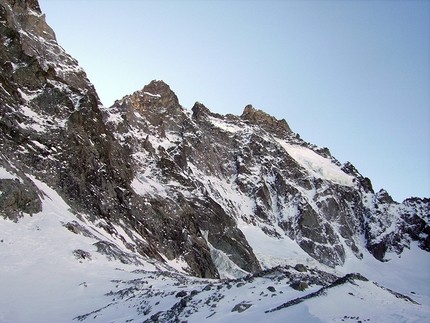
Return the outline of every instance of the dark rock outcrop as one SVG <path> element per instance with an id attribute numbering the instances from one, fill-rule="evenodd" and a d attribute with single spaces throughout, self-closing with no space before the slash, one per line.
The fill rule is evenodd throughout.
<path id="1" fill-rule="evenodd" d="M 42 205 L 39 194 L 41 194 L 32 182 L 22 183 L 17 179 L 0 179 L 0 214 L 12 220 L 17 221 L 20 216 L 24 213 L 30 214 L 31 215 L 40 212 L 42 209 Z"/>

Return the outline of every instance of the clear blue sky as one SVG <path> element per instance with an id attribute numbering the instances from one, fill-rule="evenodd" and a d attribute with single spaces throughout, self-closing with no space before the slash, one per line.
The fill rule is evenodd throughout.
<path id="1" fill-rule="evenodd" d="M 141 88 L 154 79 L 162 79 L 172 88 L 185 108 L 190 109 L 198 100 L 214 112 L 240 115 L 248 103 L 286 122 L 305 140 L 320 146 L 327 146 L 340 162 L 351 161 L 363 175 L 370 178 L 376 191 L 384 187 L 398 202 L 410 196 L 430 197 L 430 1 L 228 1 L 214 0 L 210 1 L 66 0 L 38 0 L 61 46 L 80 63 L 95 86 L 104 105 L 109 106 L 116 100 Z"/>

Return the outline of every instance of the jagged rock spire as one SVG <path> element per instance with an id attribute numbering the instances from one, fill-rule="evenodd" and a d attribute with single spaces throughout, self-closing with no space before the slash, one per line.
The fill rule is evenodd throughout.
<path id="1" fill-rule="evenodd" d="M 274 132 L 281 135 L 285 133 L 291 133 L 291 130 L 287 122 L 283 119 L 279 120 L 272 116 L 264 112 L 265 111 L 255 109 L 252 105 L 247 105 L 244 110 L 241 116 L 242 119 L 248 121 L 250 124 L 259 125 L 267 130 L 267 131 Z"/>

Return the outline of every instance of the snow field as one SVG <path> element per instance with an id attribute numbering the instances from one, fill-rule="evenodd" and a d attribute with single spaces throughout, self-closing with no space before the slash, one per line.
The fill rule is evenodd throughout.
<path id="1" fill-rule="evenodd" d="M 114 287 L 111 279 L 132 277 L 129 271 L 137 268 L 119 263 L 109 262 L 104 255 L 96 253 L 95 240 L 68 231 L 62 224 L 76 220 L 75 216 L 68 211 L 69 207 L 64 202 L 55 192 L 42 183 L 32 178 L 38 187 L 45 192 L 42 212 L 32 217 L 26 215 L 16 223 L 6 220 L 0 219 L 0 322 L 4 323 L 35 322 L 71 322 L 76 315 L 83 311 L 90 311 L 104 304 L 102 295 Z M 73 251 L 79 249 L 91 253 L 91 259 L 78 259 L 73 255 Z M 7 176 L 2 169 L 2 177 Z"/>
<path id="2" fill-rule="evenodd" d="M 328 180 L 341 185 L 349 186 L 353 186 L 353 177 L 343 172 L 340 167 L 335 164 L 330 160 L 319 155 L 310 149 L 303 147 L 286 143 L 285 141 L 280 139 L 275 140 L 286 150 L 288 154 L 292 157 L 311 174 L 316 177 Z"/>

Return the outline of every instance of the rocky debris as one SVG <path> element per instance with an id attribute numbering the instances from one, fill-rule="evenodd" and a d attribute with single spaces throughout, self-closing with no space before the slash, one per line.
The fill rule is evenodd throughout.
<path id="1" fill-rule="evenodd" d="M 97 252 L 98 252 L 104 255 L 110 260 L 119 260 L 121 263 L 126 264 L 131 264 L 142 265 L 142 263 L 135 255 L 127 253 L 118 248 L 116 245 L 107 241 L 99 241 L 93 244 L 97 247 Z"/>
<path id="2" fill-rule="evenodd" d="M 253 305 L 249 303 L 244 301 L 244 302 L 239 303 L 235 305 L 231 311 L 232 312 L 236 312 L 241 313 L 245 311 L 251 307 Z"/>
<path id="3" fill-rule="evenodd" d="M 77 249 L 73 251 L 73 255 L 74 255 L 76 259 L 81 260 L 91 260 L 91 254 L 89 252 L 79 249 Z"/>
<path id="4" fill-rule="evenodd" d="M 73 222 L 69 222 L 63 225 L 66 228 L 70 231 L 76 234 L 81 234 L 86 237 L 94 238 L 98 240 L 99 239 L 84 226 L 80 224 L 76 221 L 71 221 Z"/>
<path id="5" fill-rule="evenodd" d="M 307 289 L 308 288 L 309 288 L 308 284 L 305 282 L 301 281 L 297 281 L 290 284 L 290 287 L 296 290 L 303 291 Z"/>
<path id="6" fill-rule="evenodd" d="M 117 289 L 106 294 L 107 305 L 88 314 L 98 313 L 101 315 L 111 307 L 121 305 L 129 311 L 136 311 L 143 322 L 162 322 L 171 323 L 176 322 L 193 321 L 196 317 L 211 317 L 220 315 L 217 310 L 234 313 L 240 315 L 252 307 L 256 313 L 272 313 L 301 303 L 316 297 L 326 297 L 331 289 L 343 286 L 350 286 L 364 291 L 365 285 L 358 286 L 363 283 L 373 284 L 360 274 L 352 273 L 340 277 L 314 268 L 309 268 L 308 273 L 298 272 L 292 268 L 285 266 L 263 271 L 240 279 L 231 280 L 212 280 L 192 279 L 188 276 L 177 273 L 159 271 L 155 272 L 146 272 L 140 269 L 138 278 L 126 281 L 113 281 Z M 306 293 L 304 288 L 298 292 L 290 289 L 289 285 L 300 277 L 309 282 L 308 288 L 313 288 L 313 292 Z M 267 309 L 266 297 L 275 297 L 286 294 L 290 300 L 271 309 Z M 388 292 L 400 300 L 416 305 L 415 301 L 409 297 L 390 290 L 380 285 L 376 285 L 384 291 Z M 84 320 L 91 315 L 86 314 L 76 317 Z M 163 288 L 157 287 L 153 284 L 162 281 Z M 343 294 L 354 296 L 347 288 Z M 267 286 L 268 281 L 274 285 Z M 276 303 L 283 300 L 281 296 Z"/>
<path id="7" fill-rule="evenodd" d="M 305 300 L 326 295 L 327 290 L 348 283 L 355 284 L 354 280 L 369 281 L 365 277 L 359 274 L 351 273 L 339 278 L 335 281 L 329 285 L 321 288 L 318 291 L 310 293 L 302 297 L 299 297 L 282 304 L 270 310 L 265 312 L 268 313 L 280 310 L 292 306 L 299 304 L 305 301 Z"/>
<path id="8" fill-rule="evenodd" d="M 294 267 L 294 269 L 300 272 L 306 272 L 308 271 L 305 265 L 301 264 L 296 264 Z"/>

